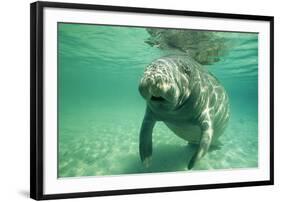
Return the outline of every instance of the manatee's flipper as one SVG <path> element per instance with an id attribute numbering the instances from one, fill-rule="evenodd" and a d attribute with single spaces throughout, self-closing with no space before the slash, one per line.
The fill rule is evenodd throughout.
<path id="1" fill-rule="evenodd" d="M 203 121 L 201 127 L 202 131 L 202 135 L 200 140 L 198 149 L 196 153 L 194 155 L 190 161 L 188 165 L 188 169 L 192 169 L 195 163 L 199 160 L 206 154 L 210 147 L 212 140 L 213 134 L 213 130 L 212 125 L 210 119 L 207 119 Z"/>
<path id="2" fill-rule="evenodd" d="M 139 141 L 139 151 L 141 160 L 143 164 L 147 167 L 149 166 L 152 155 L 152 136 L 153 128 L 156 122 L 152 115 L 152 113 L 147 107 L 146 111 L 142 124 L 140 132 Z"/>

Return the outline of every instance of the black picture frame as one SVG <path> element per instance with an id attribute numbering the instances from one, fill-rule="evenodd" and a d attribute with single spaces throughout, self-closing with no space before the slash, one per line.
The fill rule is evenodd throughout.
<path id="1" fill-rule="evenodd" d="M 30 197 L 37 200 L 70 198 L 99 196 L 129 194 L 163 192 L 180 191 L 204 189 L 209 189 L 235 187 L 255 186 L 264 185 L 273 185 L 274 181 L 274 95 L 274 22 L 274 17 L 270 16 L 248 15 L 222 13 L 204 12 L 147 8 L 126 7 L 97 5 L 51 2 L 35 2 L 30 5 L 30 69 L 30 137 Z M 43 130 L 44 126 L 43 121 L 43 107 L 44 103 L 43 90 L 43 53 L 44 49 L 43 44 L 43 27 L 44 19 L 43 10 L 48 7 L 53 8 L 70 9 L 112 11 L 136 13 L 157 14 L 161 14 L 169 16 L 175 15 L 180 16 L 208 17 L 213 18 L 236 19 L 242 20 L 265 21 L 270 22 L 270 98 L 270 125 L 270 179 L 265 181 L 256 181 L 233 183 L 210 184 L 186 186 L 162 187 L 123 190 L 101 191 L 70 193 L 44 194 L 43 189 L 43 134 Z"/>

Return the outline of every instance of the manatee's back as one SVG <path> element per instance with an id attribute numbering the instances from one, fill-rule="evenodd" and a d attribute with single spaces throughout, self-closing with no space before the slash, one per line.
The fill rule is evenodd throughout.
<path id="1" fill-rule="evenodd" d="M 199 111 L 203 111 L 205 110 L 209 111 L 210 116 L 213 121 L 214 137 L 213 141 L 214 143 L 221 134 L 222 134 L 226 127 L 229 120 L 229 115 L 230 111 L 229 106 L 229 98 L 227 93 L 225 89 L 218 79 L 206 69 L 202 68 L 198 68 L 194 71 L 193 78 L 192 92 L 197 93 L 197 100 L 194 104 L 194 108 L 203 108 Z M 198 117 L 199 122 L 201 117 L 200 114 Z"/>
<path id="2" fill-rule="evenodd" d="M 185 54 L 183 55 L 179 55 L 171 56 L 176 60 L 181 60 L 185 67 L 183 67 L 189 70 L 191 94 L 190 96 L 193 101 L 192 103 L 193 105 L 195 120 L 201 122 L 203 118 L 202 113 L 208 110 L 213 121 L 214 135 L 214 143 L 221 134 L 222 134 L 226 127 L 229 119 L 229 115 L 230 111 L 229 106 L 229 99 L 227 93 L 225 89 L 216 77 L 205 68 L 193 59 L 191 56 Z"/>

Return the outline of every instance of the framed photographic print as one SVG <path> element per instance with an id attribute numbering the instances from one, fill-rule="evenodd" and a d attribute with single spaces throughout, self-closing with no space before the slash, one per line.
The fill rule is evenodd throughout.
<path id="1" fill-rule="evenodd" d="M 47 2 L 36 2 L 31 4 L 31 172 L 30 197 L 36 200 L 80 197 L 159 192 L 246 186 L 273 185 L 273 16 L 263 16 L 141 8 Z"/>

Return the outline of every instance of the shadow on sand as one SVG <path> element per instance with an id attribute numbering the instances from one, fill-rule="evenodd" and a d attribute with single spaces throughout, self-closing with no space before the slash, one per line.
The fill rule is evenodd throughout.
<path id="1" fill-rule="evenodd" d="M 194 154 L 196 150 L 196 146 L 194 145 L 189 145 L 183 146 L 175 145 L 159 144 L 161 145 L 154 146 L 153 154 L 150 166 L 147 168 L 144 167 L 141 162 L 139 158 L 135 159 L 135 155 L 130 156 L 126 157 L 128 158 L 127 165 L 124 165 L 124 174 L 143 173 L 166 172 L 183 171 L 187 169 L 188 162 L 189 162 L 191 158 Z"/>

